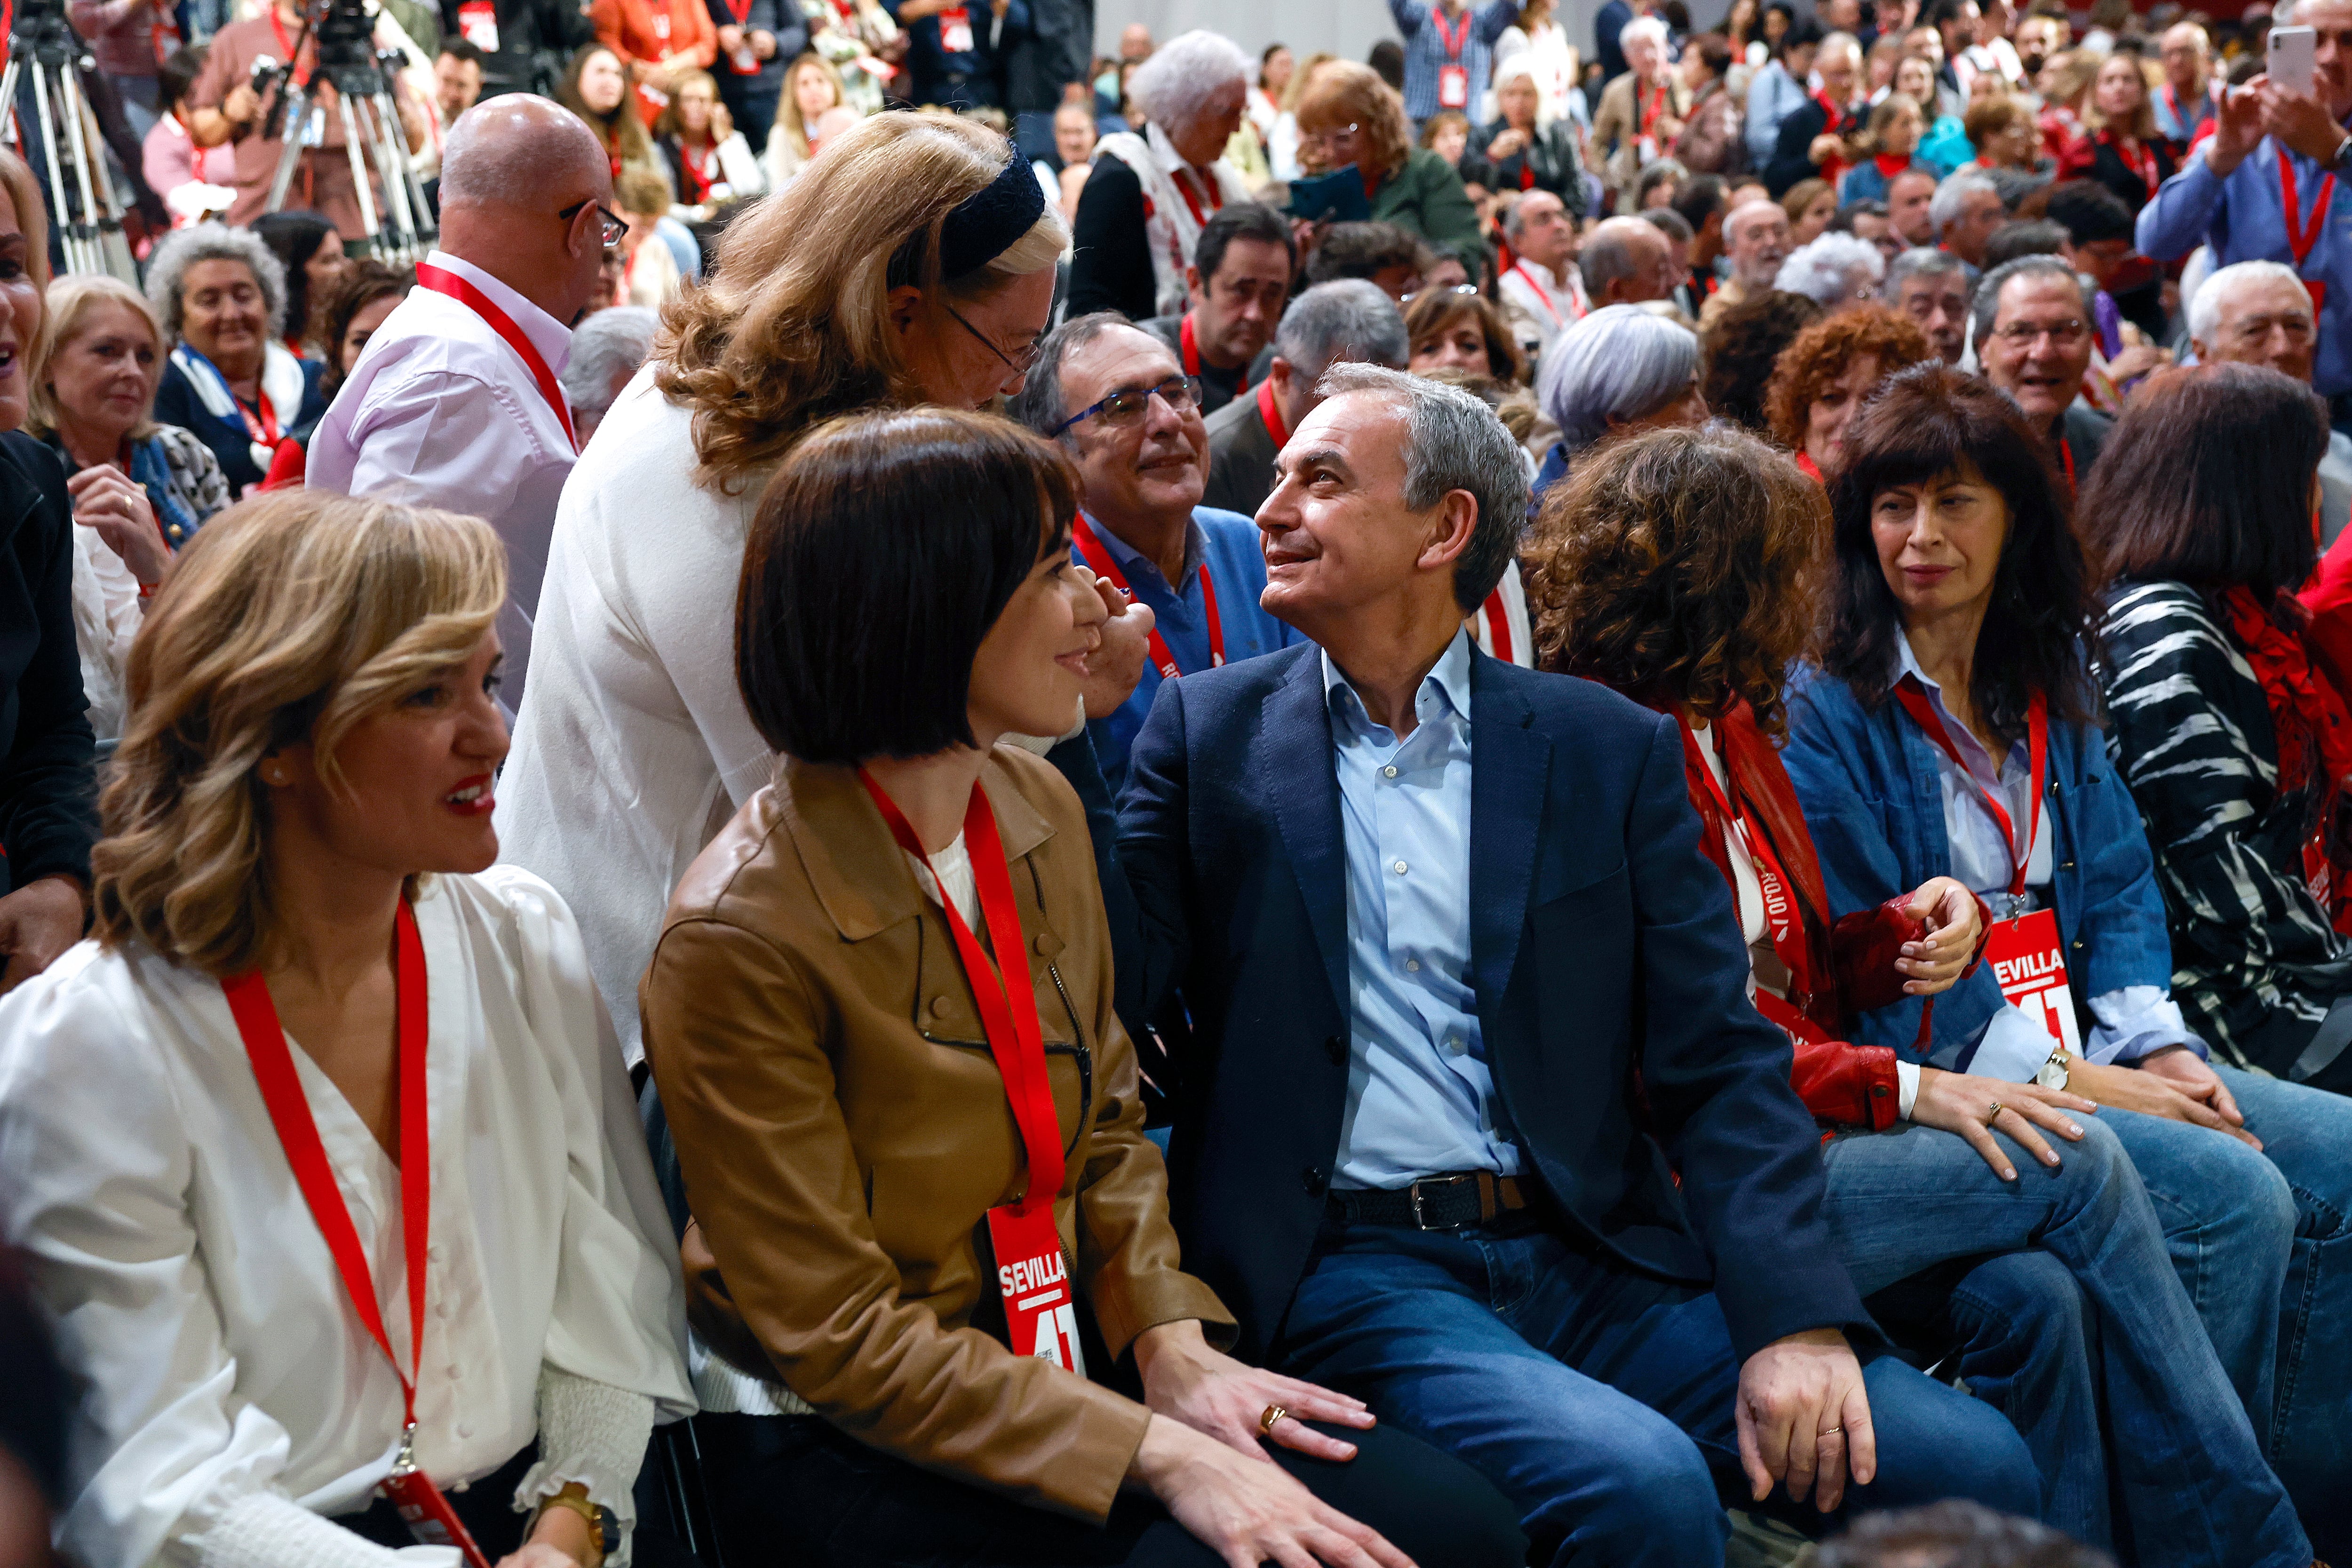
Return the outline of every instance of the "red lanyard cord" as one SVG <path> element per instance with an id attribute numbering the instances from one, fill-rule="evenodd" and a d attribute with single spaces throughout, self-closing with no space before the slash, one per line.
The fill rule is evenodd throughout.
<path id="1" fill-rule="evenodd" d="M 1765 911 L 1767 931 L 1774 951 L 1789 973 L 1792 995 L 1801 998 L 1812 993 L 1812 956 L 1796 909 L 1793 887 L 1768 836 L 1749 825 L 1707 763 L 1698 740 L 1686 720 L 1678 719 L 1688 769 L 1700 778 L 1725 826 L 1744 851 L 1757 878 Z M 1720 725 L 1710 727 L 1710 743 L 1717 739 Z M 1728 752 L 1719 752 L 1726 761 L 1726 778 L 1729 779 Z"/>
<path id="2" fill-rule="evenodd" d="M 1527 269 L 1524 261 L 1515 261 L 1510 269 L 1525 280 L 1535 294 L 1539 304 L 1556 326 L 1565 325 L 1564 319 L 1549 299 L 1549 292 Z"/>
<path id="3" fill-rule="evenodd" d="M 2023 899 L 2027 874 L 2038 832 L 2047 763 L 2047 713 L 2045 695 L 2037 690 L 2030 698 L 2028 714 L 2030 797 L 2026 838 L 2020 847 L 2012 817 L 1999 799 L 1984 786 L 1963 760 L 1955 741 L 1939 719 L 1916 677 L 1906 676 L 1895 686 L 1898 701 L 1928 739 L 1951 759 L 2000 829 L 2013 867 L 2009 890 L 2012 900 Z"/>
<path id="4" fill-rule="evenodd" d="M 1449 24 L 1442 7 L 1433 5 L 1430 15 L 1438 30 L 1448 62 L 1458 63 L 1469 39 L 1474 20 L 1473 15 L 1466 7 L 1460 17 L 1458 33 Z"/>
<path id="5" fill-rule="evenodd" d="M 861 767 L 859 776 L 899 847 L 924 866 L 940 889 L 941 905 L 981 1016 L 1026 1152 L 1027 1189 L 1014 1211 L 1025 1215 L 1051 1207 L 1063 1182 L 1064 1156 L 1057 1119 L 1047 1078 L 1040 1022 L 1026 964 L 1027 951 L 1000 833 L 982 786 L 973 782 L 964 820 L 964 841 L 991 945 L 1005 966 L 1002 973 L 980 946 L 904 816 L 873 776 Z M 1006 974 L 1017 974 L 1024 984 L 1009 984 Z"/>
<path id="6" fill-rule="evenodd" d="M 1132 597 L 1129 582 L 1083 513 L 1073 521 L 1073 541 L 1090 569 Z M 1222 667 L 1225 661 L 1222 626 L 1212 575 L 1205 559 L 1199 568 L 1212 668 Z M 1171 679 L 1184 674 L 1156 626 L 1148 642 L 1149 657 L 1162 678 Z M 1261 384 L 1261 411 L 1265 404 L 1265 384 Z"/>
<path id="7" fill-rule="evenodd" d="M 2331 205 L 2336 178 L 2332 173 L 2325 176 L 2306 224 L 2300 207 L 2297 183 L 2290 154 L 2283 145 L 2276 152 L 2284 216 L 2290 249 L 2298 271 L 2305 264 L 2324 228 Z"/>
<path id="8" fill-rule="evenodd" d="M 468 280 L 456 273 L 426 261 L 416 266 L 418 285 L 457 300 L 470 309 L 515 351 L 533 375 L 544 400 L 556 414 L 575 453 L 579 444 L 567 400 L 559 382 L 534 344 L 505 311 Z"/>
<path id="9" fill-rule="evenodd" d="M 1202 374 L 1195 325 L 1195 313 L 1188 310 L 1181 319 L 1180 329 L 1180 351 L 1185 374 L 1197 378 Z M 1235 389 L 1236 395 L 1249 389 L 1248 367 L 1244 365 Z"/>
<path id="10" fill-rule="evenodd" d="M 1259 413 L 1278 451 L 1287 444 L 1288 431 L 1278 403 L 1274 394 L 1274 385 L 1270 379 L 1258 384 L 1256 395 Z"/>
<path id="11" fill-rule="evenodd" d="M 428 1026 L 426 969 L 414 913 L 404 900 L 397 911 L 395 955 L 398 1140 L 411 1339 L 411 1366 L 404 1373 L 391 1346 L 365 1254 L 320 1135 L 265 979 L 257 970 L 223 981 L 223 989 L 255 1073 L 256 1080 L 294 1177 L 331 1254 L 361 1323 L 390 1361 L 403 1388 L 406 1433 L 412 1437 L 416 1424 L 415 1394 L 425 1327 L 425 1304 L 430 1215 L 430 1147 L 426 1075 Z"/>

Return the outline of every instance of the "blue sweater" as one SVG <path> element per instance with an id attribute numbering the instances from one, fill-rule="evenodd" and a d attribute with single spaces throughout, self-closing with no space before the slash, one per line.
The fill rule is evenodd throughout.
<path id="1" fill-rule="evenodd" d="M 1817 850 L 1832 918 L 1875 905 L 1950 870 L 1951 859 L 1934 746 L 1892 700 L 1866 711 L 1846 682 L 1801 666 L 1790 679 L 1788 742 L 1783 757 Z M 2047 811 L 2054 834 L 2050 903 L 2055 909 L 2075 995 L 2098 996 L 2131 984 L 2169 987 L 2173 966 L 2162 898 L 2140 816 L 2095 727 L 2053 722 L 2049 737 Z M 1981 965 L 1936 1002 L 1931 1051 L 1949 1065 L 1958 1047 L 1973 1041 L 2005 1002 L 1989 965 Z M 1910 1060 L 1922 1002 L 1908 998 L 1857 1020 L 1856 1042 L 1894 1046 Z"/>

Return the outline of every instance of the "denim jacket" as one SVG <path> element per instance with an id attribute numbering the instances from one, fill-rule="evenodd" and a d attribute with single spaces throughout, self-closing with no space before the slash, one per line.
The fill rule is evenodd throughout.
<path id="1" fill-rule="evenodd" d="M 1933 745 L 1892 700 L 1865 710 L 1847 683 L 1807 665 L 1792 671 L 1789 700 L 1789 738 L 1783 757 L 1816 847 L 1832 917 L 1869 907 L 1950 870 L 1951 859 Z M 2172 976 L 2170 945 L 2153 858 L 2137 811 L 2095 726 L 2053 721 L 2049 734 L 2047 812 L 2054 832 L 2050 902 L 2056 911 L 2074 994 L 2098 996 L 2134 984 L 2169 987 Z M 1976 1038 L 2004 1002 L 1990 965 L 1981 965 L 1936 1001 L 1931 1053 L 1949 1064 L 1955 1048 Z M 1855 1041 L 1895 1046 L 1909 1060 L 1922 1001 L 1906 998 L 1856 1020 Z"/>

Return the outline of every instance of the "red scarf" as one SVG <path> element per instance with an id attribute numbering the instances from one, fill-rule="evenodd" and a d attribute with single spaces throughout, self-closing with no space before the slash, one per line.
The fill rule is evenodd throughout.
<path id="1" fill-rule="evenodd" d="M 2280 793 L 2292 793 L 2308 782 L 2311 758 L 2315 746 L 2331 795 L 2352 773 L 2352 714 L 2330 680 L 2311 664 L 2305 636 L 2310 613 L 2289 594 L 2280 593 L 2267 611 L 2247 586 L 2231 587 L 2222 597 L 2233 631 L 2265 693 L 2273 723 Z"/>
<path id="2" fill-rule="evenodd" d="M 1913 155 L 1906 153 L 1881 153 L 1874 155 L 1874 162 L 1880 174 L 1890 181 L 1911 166 Z"/>

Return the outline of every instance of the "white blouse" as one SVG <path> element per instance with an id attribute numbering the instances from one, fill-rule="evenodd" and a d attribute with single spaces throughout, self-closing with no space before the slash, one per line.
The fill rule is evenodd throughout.
<path id="1" fill-rule="evenodd" d="M 255 1537 L 284 1538 L 291 1502 L 326 1517 L 363 1509 L 394 1461 L 404 1417 L 399 1378 L 358 1319 L 278 1140 L 219 984 L 141 949 L 104 952 L 88 941 L 0 1002 L 0 1235 L 28 1252 L 65 1360 L 89 1389 L 74 1437 L 59 1546 L 88 1568 L 261 1561 Z M 677 1259 L 621 1061 L 589 977 L 579 932 L 562 901 L 536 878 L 502 867 L 481 876 L 428 878 L 415 904 L 428 973 L 432 1209 L 417 1452 L 422 1468 L 447 1490 L 492 1473 L 539 1435 L 542 1456 L 518 1490 L 518 1508 L 574 1479 L 625 1520 L 641 1445 L 597 1443 L 577 1399 L 550 1401 L 541 1384 L 589 1389 L 589 1405 L 689 1415 Z M 398 1172 L 331 1080 L 297 1050 L 296 1067 L 363 1247 L 394 1351 L 408 1366 L 408 1312 Z M 447 1549 L 408 1549 L 399 1558 L 455 1563 Z M 358 1560 L 312 1539 L 309 1560 Z"/>

